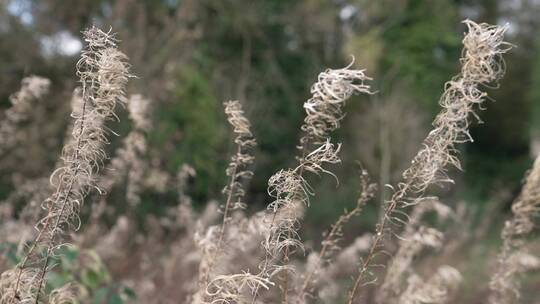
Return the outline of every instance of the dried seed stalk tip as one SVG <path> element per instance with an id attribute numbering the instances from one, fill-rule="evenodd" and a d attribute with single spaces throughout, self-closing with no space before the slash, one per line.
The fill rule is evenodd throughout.
<path id="1" fill-rule="evenodd" d="M 399 209 L 406 208 L 419 202 L 424 192 L 430 185 L 445 182 L 453 182 L 446 174 L 448 164 L 460 168 L 456 144 L 472 141 L 469 131 L 470 120 L 469 116 L 478 117 L 475 113 L 475 107 L 480 107 L 487 93 L 480 90 L 481 86 L 495 83 L 504 75 L 504 64 L 501 56 L 512 47 L 503 40 L 507 26 L 494 26 L 483 23 L 479 25 L 467 19 L 465 22 L 469 30 L 463 40 L 464 47 L 460 61 L 462 66 L 461 73 L 445 84 L 445 90 L 439 102 L 442 109 L 433 122 L 434 129 L 430 132 L 424 141 L 423 147 L 412 160 L 411 165 L 403 174 L 403 181 L 399 183 L 391 198 L 385 202 L 384 214 L 378 223 L 370 251 L 360 266 L 359 272 L 350 290 L 348 303 L 352 304 L 362 283 L 370 270 L 373 258 L 381 247 L 383 238 L 388 234 L 392 222 L 402 223 L 408 220 L 399 218 Z"/>
<path id="2" fill-rule="evenodd" d="M 49 261 L 56 249 L 63 244 L 63 238 L 70 229 L 78 230 L 80 223 L 78 217 L 80 207 L 86 195 L 91 189 L 96 187 L 96 175 L 106 156 L 104 147 L 108 142 L 108 130 L 104 125 L 106 120 L 117 118 L 114 113 L 116 104 L 125 102 L 125 88 L 129 77 L 128 66 L 125 55 L 117 50 L 115 40 L 111 35 L 93 27 L 84 32 L 87 47 L 82 51 L 81 58 L 77 64 L 77 74 L 80 78 L 82 90 L 82 109 L 73 111 L 72 116 L 75 120 L 71 139 L 63 149 L 61 158 L 64 165 L 51 174 L 51 181 L 55 182 L 56 192 L 43 202 L 43 207 L 47 212 L 46 216 L 37 223 L 38 235 L 26 256 L 20 264 L 15 285 L 15 297 L 24 294 L 33 294 L 37 304 L 47 273 L 50 269 Z M 38 274 L 29 283 L 23 280 L 25 274 L 38 268 Z"/>

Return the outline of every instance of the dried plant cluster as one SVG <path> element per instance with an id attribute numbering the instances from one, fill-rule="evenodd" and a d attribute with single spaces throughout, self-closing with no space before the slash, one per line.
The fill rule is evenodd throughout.
<path id="1" fill-rule="evenodd" d="M 247 186 L 254 173 L 256 141 L 249 121 L 240 101 L 224 102 L 225 115 L 234 136 L 234 151 L 226 170 L 227 182 L 220 202 L 210 201 L 198 212 L 188 194 L 190 179 L 197 178 L 195 170 L 187 164 L 182 165 L 175 176 L 159 170 L 147 138 L 153 126 L 150 99 L 137 94 L 126 97 L 125 92 L 129 75 L 127 59 L 118 49 L 114 35 L 94 27 L 84 32 L 86 46 L 76 67 L 81 87 L 75 90 L 71 101 L 73 122 L 69 129 L 57 168 L 49 178 L 52 188 L 45 177 L 26 181 L 0 205 L 0 237 L 17 244 L 15 253 L 22 258 L 15 267 L 0 259 L 0 304 L 25 303 L 90 303 L 89 293 L 76 281 L 55 289 L 47 285 L 48 274 L 57 270 L 53 267 L 65 242 L 71 240 L 76 248 L 90 248 L 116 273 L 122 273 L 121 282 L 136 292 L 140 303 L 373 303 L 393 304 L 451 303 L 464 277 L 457 268 L 436 261 L 436 257 L 450 251 L 446 238 L 464 221 L 461 211 L 453 209 L 427 193 L 431 185 L 452 182 L 446 171 L 450 166 L 460 169 L 458 145 L 472 140 L 468 130 L 487 96 L 482 87 L 496 84 L 504 74 L 502 55 L 511 48 L 503 39 L 507 27 L 467 22 L 468 32 L 464 38 L 460 73 L 447 82 L 439 102 L 441 109 L 420 149 L 396 186 L 389 186 L 392 192 L 381 208 L 381 214 L 373 234 L 346 236 L 346 227 L 378 193 L 366 170 L 361 169 L 357 201 L 353 208 L 342 213 L 317 242 L 302 240 L 302 218 L 316 196 L 313 179 L 327 175 L 339 183 L 332 167 L 340 163 L 341 143 L 335 143 L 331 134 L 341 126 L 347 101 L 354 95 L 373 95 L 364 70 L 353 68 L 354 61 L 344 68 L 323 70 L 311 88 L 311 97 L 304 103 L 305 117 L 301 127 L 296 164 L 279 170 L 269 178 L 267 191 L 270 199 L 268 207 L 252 214 L 246 211 L 249 201 Z M 507 221 L 502 232 L 503 244 L 490 286 L 492 303 L 516 303 L 519 297 L 517 274 L 540 266 L 540 262 L 527 249 L 539 210 L 540 156 L 528 175 L 522 191 L 512 206 L 512 218 Z M 0 125 L 0 153 L 17 143 L 14 134 L 30 116 L 32 104 L 43 98 L 49 86 L 48 80 L 33 76 L 24 79 L 22 89 L 11 98 L 12 103 Z M 150 215 L 144 219 L 144 234 L 139 228 L 134 210 L 141 205 L 142 194 L 149 189 L 164 193 L 173 184 L 178 197 L 164 215 Z M 126 103 L 131 129 L 109 160 L 104 150 L 112 134 L 106 123 L 117 118 L 116 105 Z M 117 215 L 107 204 L 116 192 L 123 191 L 127 212 Z M 75 234 L 81 224 L 81 208 L 85 199 L 92 201 L 83 230 Z M 428 270 L 419 268 L 419 257 L 430 257 Z M 103 224 L 103 217 L 114 219 L 112 229 Z M 95 188 L 98 195 L 88 195 Z"/>
<path id="2" fill-rule="evenodd" d="M 36 103 L 40 101 L 48 93 L 50 85 L 50 81 L 45 78 L 37 76 L 30 76 L 22 79 L 21 89 L 10 97 L 11 107 L 6 111 L 0 123 L 0 156 L 3 156 L 20 141 L 24 139 L 24 135 L 20 135 L 18 131 L 19 129 L 31 116 L 32 111 Z"/>
<path id="3" fill-rule="evenodd" d="M 512 218 L 506 221 L 503 229 L 501 235 L 503 242 L 502 248 L 498 260 L 499 264 L 497 270 L 490 283 L 492 294 L 489 303 L 498 304 L 516 303 L 519 299 L 519 281 L 517 275 L 531 270 L 540 268 L 540 257 L 535 256 L 530 254 L 527 249 L 527 241 L 535 226 L 535 222 L 538 218 L 540 210 L 540 154 L 535 161 L 530 171 L 527 176 L 520 194 L 512 205 Z"/>
<path id="4" fill-rule="evenodd" d="M 263 245 L 266 253 L 259 276 L 270 279 L 278 274 L 283 273 L 281 286 L 284 302 L 289 302 L 289 273 L 294 270 L 289 263 L 290 255 L 298 250 L 303 251 L 303 245 L 298 234 L 299 222 L 304 206 L 309 206 L 309 197 L 315 194 L 304 176 L 306 171 L 319 175 L 323 173 L 329 174 L 335 177 L 325 166 L 342 162 L 338 155 L 341 144 L 331 144 L 330 133 L 338 128 L 343 117 L 343 108 L 346 102 L 353 94 L 364 93 L 370 93 L 369 88 L 364 82 L 371 79 L 365 75 L 363 70 L 349 70 L 352 63 L 346 68 L 334 70 L 330 69 L 320 74 L 317 81 L 311 88 L 312 98 L 303 104 L 307 115 L 301 128 L 306 133 L 300 140 L 299 150 L 301 154 L 298 158 L 299 164 L 294 169 L 280 170 L 269 179 L 268 186 L 268 193 L 275 200 L 267 206 L 272 218 L 265 236 Z M 258 298 L 258 288 L 254 288 L 253 301 Z M 311 146 L 316 147 L 309 153 Z"/>
<path id="5" fill-rule="evenodd" d="M 80 78 L 82 90 L 82 109 L 73 112 L 74 123 L 72 140 L 67 142 L 62 152 L 63 166 L 54 171 L 50 178 L 55 189 L 54 193 L 41 204 L 47 213 L 37 224 L 38 235 L 32 243 L 20 264 L 9 274 L 15 278 L 8 288 L 3 290 L 2 298 L 27 302 L 34 301 L 38 304 L 44 290 L 43 285 L 50 267 L 51 258 L 59 246 L 63 246 L 63 238 L 70 229 L 77 230 L 80 224 L 78 216 L 80 207 L 87 193 L 96 186 L 97 173 L 105 158 L 104 145 L 108 143 L 108 130 L 105 125 L 106 120 L 116 117 L 114 111 L 116 104 L 125 102 L 124 91 L 129 75 L 125 56 L 117 50 L 115 40 L 111 35 L 96 28 L 92 28 L 84 33 L 87 47 L 82 53 L 81 58 L 77 64 L 77 73 Z"/>

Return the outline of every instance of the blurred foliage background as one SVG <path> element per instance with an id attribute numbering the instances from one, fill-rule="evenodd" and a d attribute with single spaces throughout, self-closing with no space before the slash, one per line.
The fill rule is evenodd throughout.
<path id="1" fill-rule="evenodd" d="M 383 189 L 385 184 L 396 182 L 430 128 L 430 123 L 438 108 L 437 102 L 446 81 L 458 71 L 462 35 L 466 27 L 459 21 L 469 18 L 478 22 L 511 23 L 507 40 L 518 46 L 507 57 L 507 73 L 499 89 L 487 89 L 493 100 L 480 115 L 485 124 L 475 125 L 472 132 L 475 142 L 462 149 L 464 173 L 452 172 L 457 184 L 450 189 L 436 190 L 449 205 L 464 200 L 473 208 L 485 208 L 486 203 L 496 204 L 497 215 L 504 215 L 520 186 L 520 181 L 532 158 L 540 149 L 540 38 L 538 34 L 540 1 L 532 0 L 248 0 L 2 0 L 0 7 L 0 108 L 8 108 L 8 96 L 17 90 L 23 76 L 35 74 L 52 79 L 52 93 L 40 107 L 46 113 L 35 132 L 20 149 L 28 150 L 32 158 L 0 160 L 0 198 L 6 197 L 20 180 L 47 176 L 53 168 L 61 148 L 68 119 L 70 94 L 76 85 L 75 66 L 82 43 L 80 31 L 93 24 L 117 32 L 121 49 L 129 56 L 135 78 L 130 83 L 130 93 L 141 93 L 152 100 L 154 125 L 149 137 L 151 165 L 174 174 L 182 164 L 190 164 L 198 172 L 188 190 L 199 206 L 211 199 L 220 199 L 225 179 L 224 170 L 233 147 L 229 129 L 222 112 L 222 101 L 238 98 L 243 104 L 252 123 L 257 141 L 255 177 L 249 187 L 248 202 L 253 211 L 267 205 L 266 182 L 274 172 L 293 163 L 303 112 L 302 104 L 310 95 L 310 87 L 321 70 L 346 66 L 355 56 L 354 67 L 367 69 L 367 74 L 374 78 L 372 86 L 378 93 L 370 97 L 356 97 L 350 102 L 344 125 L 336 136 L 343 144 L 343 165 L 336 168 L 339 186 L 329 178 L 311 181 L 321 195 L 314 199 L 306 220 L 307 232 L 315 234 L 336 218 L 343 208 L 353 205 L 358 191 L 357 161 L 361 162 Z M 148 193 L 137 211 L 142 219 L 146 213 L 165 213 L 167 194 Z M 385 198 L 382 193 L 359 218 L 356 227 L 373 227 L 379 203 Z M 121 124 L 115 128 L 123 135 L 128 128 Z M 124 201 L 118 200 L 115 207 L 122 211 Z"/>

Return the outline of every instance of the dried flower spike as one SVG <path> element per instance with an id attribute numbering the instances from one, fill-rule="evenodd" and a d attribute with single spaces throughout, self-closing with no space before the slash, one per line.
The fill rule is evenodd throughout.
<path id="1" fill-rule="evenodd" d="M 470 116 L 478 118 L 475 113 L 476 107 L 480 107 L 486 97 L 486 93 L 480 90 L 481 86 L 495 83 L 504 75 L 504 64 L 501 56 L 512 47 L 503 40 L 505 32 L 509 26 L 496 26 L 485 24 L 477 24 L 469 20 L 464 20 L 469 30 L 463 40 L 464 47 L 460 61 L 462 66 L 461 73 L 445 84 L 445 90 L 439 102 L 442 109 L 433 122 L 433 129 L 424 141 L 423 147 L 413 159 L 411 165 L 403 174 L 403 178 L 389 200 L 385 202 L 384 213 L 377 225 L 372 245 L 366 257 L 361 261 L 358 274 L 349 292 L 348 303 L 353 303 L 361 285 L 366 282 L 366 278 L 370 273 L 373 260 L 381 248 L 383 238 L 389 234 L 392 222 L 402 223 L 408 221 L 398 217 L 403 213 L 401 209 L 406 208 L 418 202 L 429 185 L 452 181 L 446 174 L 447 166 L 451 165 L 460 168 L 456 145 L 462 143 L 472 141 L 469 131 Z"/>
<path id="2" fill-rule="evenodd" d="M 67 143 L 62 152 L 63 166 L 56 170 L 51 176 L 51 181 L 55 181 L 55 193 L 43 202 L 43 207 L 48 214 L 37 223 L 38 234 L 24 259 L 18 266 L 18 273 L 15 285 L 15 297 L 29 293 L 34 295 L 36 303 L 38 302 L 47 273 L 50 269 L 49 263 L 57 248 L 63 244 L 63 236 L 71 229 L 77 230 L 80 224 L 78 219 L 79 209 L 86 195 L 91 189 L 96 187 L 96 179 L 97 173 L 106 156 L 103 148 L 108 142 L 108 130 L 104 125 L 105 121 L 116 117 L 114 110 L 117 103 L 124 103 L 126 99 L 124 92 L 129 75 L 126 55 L 117 50 L 115 40 L 111 35 L 93 27 L 83 33 L 88 47 L 81 53 L 81 58 L 77 64 L 77 74 L 80 78 L 82 90 L 82 109 L 73 112 L 74 121 L 73 139 Z M 38 274 L 28 285 L 22 280 L 24 274 L 38 268 Z"/>
<path id="3" fill-rule="evenodd" d="M 335 145 L 330 142 L 330 133 L 338 128 L 344 116 L 343 108 L 350 97 L 355 94 L 365 93 L 371 94 L 369 86 L 363 82 L 371 79 L 364 74 L 364 70 L 351 70 L 354 60 L 347 67 L 340 69 L 329 69 L 319 74 L 318 80 L 311 88 L 312 97 L 303 104 L 306 114 L 301 130 L 306 134 L 300 139 L 298 165 L 295 169 L 280 170 L 269 179 L 268 186 L 268 193 L 274 200 L 267 208 L 271 218 L 263 246 L 266 252 L 266 256 L 261 266 L 260 277 L 271 278 L 277 274 L 283 273 L 281 288 L 284 303 L 288 303 L 289 283 L 289 273 L 293 269 L 289 262 L 289 255 L 298 250 L 304 250 L 298 234 L 299 220 L 305 206 L 309 205 L 309 197 L 314 194 L 312 189 L 303 176 L 306 171 L 317 174 L 326 173 L 336 177 L 325 167 L 329 164 L 335 164 L 340 162 L 338 155 L 341 145 Z M 258 290 L 256 288 L 251 302 L 255 302 L 258 296 Z"/>

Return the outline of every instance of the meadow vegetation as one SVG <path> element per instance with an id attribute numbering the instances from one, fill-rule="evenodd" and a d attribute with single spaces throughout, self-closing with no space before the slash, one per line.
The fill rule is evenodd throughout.
<path id="1" fill-rule="evenodd" d="M 83 32 L 85 44 L 76 66 L 79 85 L 71 96 L 71 118 L 58 162 L 50 175 L 25 180 L 2 202 L 0 303 L 305 303 L 457 303 L 464 282 L 463 265 L 453 265 L 448 257 L 469 246 L 474 237 L 463 233 L 464 226 L 476 222 L 462 207 L 447 204 L 436 196 L 437 187 L 454 183 L 449 173 L 452 168 L 461 170 L 460 147 L 473 141 L 469 128 L 479 120 L 488 98 L 484 88 L 497 85 L 505 73 L 504 55 L 514 47 L 503 39 L 508 27 L 464 20 L 467 30 L 463 38 L 459 72 L 445 83 L 432 127 L 398 181 L 378 187 L 365 167 L 359 165 L 356 204 L 338 216 L 320 238 L 308 239 L 303 223 L 313 202 L 326 190 L 315 186 L 314 181 L 325 178 L 339 186 L 340 178 L 334 169 L 343 162 L 340 156 L 342 145 L 334 136 L 346 117 L 347 103 L 352 96 L 382 94 L 371 86 L 369 71 L 356 68 L 354 60 L 344 68 L 324 69 L 311 87 L 311 97 L 302 105 L 305 114 L 293 164 L 284 166 L 267 179 L 267 208 L 257 211 L 247 195 L 246 185 L 256 176 L 256 136 L 242 102 L 235 100 L 223 102 L 223 109 L 231 131 L 234 148 L 225 171 L 227 180 L 220 195 L 197 210 L 189 193 L 191 181 L 197 178 L 197 171 L 185 162 L 174 176 L 155 165 L 155 155 L 150 155 L 148 135 L 153 127 L 151 96 L 127 95 L 128 83 L 134 77 L 127 56 L 120 51 L 118 37 L 112 32 L 92 27 Z M 520 302 L 522 275 L 540 268 L 540 260 L 533 250 L 539 246 L 531 239 L 540 208 L 540 156 L 525 175 L 523 188 L 512 204 L 511 212 L 500 234 L 502 245 L 491 269 L 489 282 L 475 282 L 477 288 L 486 290 L 491 304 Z M 0 152 L 3 156 L 18 145 L 35 105 L 47 97 L 51 81 L 37 75 L 22 79 L 20 90 L 12 95 L 0 127 Z M 140 220 L 136 212 L 149 188 L 158 193 L 177 192 L 172 198 L 164 195 L 155 200 L 170 199 L 165 213 Z M 359 234 L 346 228 L 377 197 L 382 197 L 380 212 L 370 233 Z M 114 149 L 109 146 L 122 105 L 127 109 L 130 129 Z M 124 209 L 110 208 L 118 198 L 126 202 Z M 478 226 L 478 238 L 487 236 Z M 109 226 L 104 218 L 115 220 Z"/>

